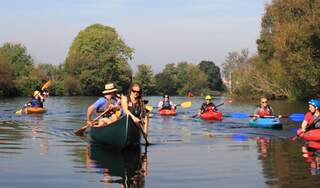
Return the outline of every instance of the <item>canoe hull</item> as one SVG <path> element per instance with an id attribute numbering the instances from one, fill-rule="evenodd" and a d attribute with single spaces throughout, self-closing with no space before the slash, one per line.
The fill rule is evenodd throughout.
<path id="1" fill-rule="evenodd" d="M 48 110 L 46 108 L 34 107 L 28 107 L 24 109 L 24 113 L 27 114 L 39 114 L 44 113 Z"/>
<path id="2" fill-rule="evenodd" d="M 207 111 L 209 112 L 205 112 L 201 114 L 200 113 L 200 118 L 204 120 L 212 120 L 221 121 L 222 119 L 222 113 L 217 111 Z"/>
<path id="3" fill-rule="evenodd" d="M 176 110 L 168 109 L 162 109 L 158 111 L 158 114 L 164 116 L 175 116 L 176 114 Z"/>
<path id="4" fill-rule="evenodd" d="M 102 127 L 92 127 L 88 129 L 87 133 L 93 141 L 94 141 L 100 144 L 115 146 L 121 148 L 123 148 L 129 146 L 133 146 L 140 145 L 140 131 L 138 127 L 138 125 L 134 124 L 133 120 L 129 117 L 128 116 L 124 116 L 115 122 L 109 125 Z"/>
<path id="5" fill-rule="evenodd" d="M 281 129 L 282 127 L 282 123 L 281 123 L 279 118 L 258 118 L 255 120 L 251 119 L 248 124 L 250 125 L 248 126 L 262 128 Z"/>

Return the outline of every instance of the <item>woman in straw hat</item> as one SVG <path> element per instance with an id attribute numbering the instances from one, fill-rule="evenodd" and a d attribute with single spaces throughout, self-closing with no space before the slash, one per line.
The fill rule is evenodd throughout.
<path id="1" fill-rule="evenodd" d="M 109 83 L 105 85 L 105 89 L 102 93 L 104 94 L 104 97 L 99 98 L 97 101 L 90 106 L 89 107 L 87 111 L 87 122 L 91 127 L 92 125 L 92 116 L 95 111 L 98 115 L 98 113 L 103 113 L 101 112 L 107 111 L 103 116 L 103 118 L 99 119 L 98 123 L 98 127 L 108 125 L 116 121 L 117 117 L 115 113 L 116 110 L 119 106 L 119 102 L 116 98 L 114 93 L 118 90 L 115 88 L 113 83 Z"/>
<path id="2" fill-rule="evenodd" d="M 145 109 L 143 100 L 142 99 L 142 90 L 140 85 L 136 83 L 135 83 L 133 84 L 132 84 L 128 92 L 128 96 L 122 96 L 121 101 L 121 105 L 125 113 L 131 117 L 132 119 L 136 124 L 141 123 L 143 126 L 143 130 L 146 136 L 148 133 L 148 120 L 149 122 L 148 116 Z"/>

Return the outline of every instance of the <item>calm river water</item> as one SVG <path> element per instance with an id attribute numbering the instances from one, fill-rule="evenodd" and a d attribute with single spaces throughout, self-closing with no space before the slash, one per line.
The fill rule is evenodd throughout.
<path id="1" fill-rule="evenodd" d="M 255 101 L 234 101 L 218 108 L 226 117 L 220 122 L 206 122 L 192 117 L 200 107 L 202 99 L 198 98 L 190 98 L 194 106 L 186 109 L 178 108 L 178 115 L 174 117 L 162 117 L 154 113 L 150 123 L 149 139 L 153 144 L 146 149 L 143 145 L 138 149 L 134 149 L 122 151 L 114 151 L 101 146 L 88 143 L 85 138 L 76 136 L 72 133 L 82 126 L 85 119 L 86 109 L 97 97 L 50 97 L 45 104 L 48 109 L 47 113 L 40 115 L 28 115 L 16 116 L 14 112 L 26 102 L 28 98 L 0 99 L 0 187 L 145 187 L 279 187 L 320 187 L 320 152 L 304 147 L 304 143 L 291 139 L 300 123 L 282 119 L 284 126 L 282 130 L 251 128 L 247 126 L 248 119 L 235 119 L 230 117 L 230 113 L 239 112 L 251 114 L 256 106 Z M 307 108 L 306 103 L 289 103 L 285 101 L 270 101 L 277 114 L 289 115 L 293 113 L 303 113 Z M 161 97 L 147 97 L 150 105 L 156 105 Z M 182 97 L 171 97 L 174 102 L 179 103 L 189 99 Z M 214 98 L 215 105 L 223 102 L 224 98 Z"/>

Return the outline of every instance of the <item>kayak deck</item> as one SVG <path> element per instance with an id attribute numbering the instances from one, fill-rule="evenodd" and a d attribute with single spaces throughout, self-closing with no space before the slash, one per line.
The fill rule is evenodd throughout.
<path id="1" fill-rule="evenodd" d="M 254 119 L 249 120 L 248 124 L 250 125 L 248 126 L 262 128 L 281 129 L 282 127 L 282 123 L 281 123 L 279 118 L 272 117 L 268 118 L 270 117 L 266 118 L 258 118 L 254 120 Z"/>

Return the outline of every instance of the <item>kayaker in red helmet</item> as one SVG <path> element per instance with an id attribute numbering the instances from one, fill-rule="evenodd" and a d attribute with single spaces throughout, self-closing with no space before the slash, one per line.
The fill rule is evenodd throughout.
<path id="1" fill-rule="evenodd" d="M 212 101 L 212 97 L 209 95 L 208 94 L 205 98 L 205 101 L 202 105 L 200 110 L 198 114 L 200 115 L 201 114 L 208 111 L 216 111 L 216 107 L 214 103 Z"/>
<path id="2" fill-rule="evenodd" d="M 320 128 L 320 101 L 316 99 L 312 99 L 308 102 L 309 106 L 309 112 L 305 114 L 305 116 L 303 122 L 302 122 L 300 131 L 303 132 L 314 129 L 316 129 Z"/>
<path id="3" fill-rule="evenodd" d="M 163 100 L 158 103 L 158 110 L 165 109 L 174 110 L 176 109 L 176 105 L 171 101 L 170 100 L 169 96 L 168 95 L 164 95 L 163 98 Z"/>

